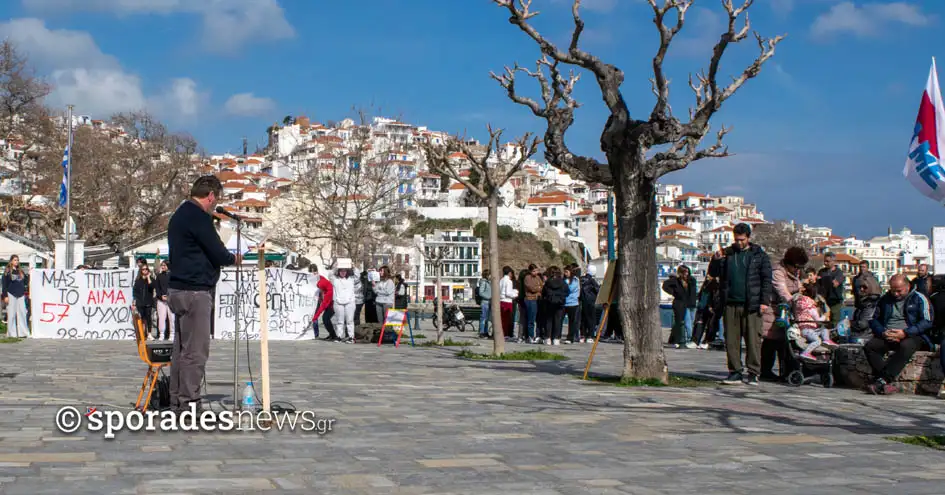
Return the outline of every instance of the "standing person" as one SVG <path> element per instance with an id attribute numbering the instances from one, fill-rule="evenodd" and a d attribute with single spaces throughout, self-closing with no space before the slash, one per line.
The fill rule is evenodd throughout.
<path id="1" fill-rule="evenodd" d="M 746 223 L 740 223 L 733 228 L 734 245 L 716 253 L 709 265 L 709 275 L 720 280 L 721 297 L 724 305 L 723 316 L 729 376 L 722 383 L 727 384 L 744 383 L 757 386 L 760 373 L 760 342 L 763 328 L 762 313 L 767 310 L 773 295 L 771 263 L 768 256 L 761 247 L 750 242 L 751 229 Z M 745 362 L 747 373 L 743 372 L 741 354 L 741 343 L 744 338 L 746 349 Z"/>
<path id="2" fill-rule="evenodd" d="M 200 409 L 200 388 L 205 376 L 205 368 L 209 353 L 213 303 L 211 292 L 219 280 L 221 267 L 240 263 L 240 257 L 230 253 L 221 240 L 214 226 L 211 214 L 222 195 L 222 184 L 216 176 L 202 176 L 195 181 L 190 192 L 190 199 L 182 203 L 169 220 L 168 229 L 169 265 L 176 268 L 170 272 L 168 303 L 177 319 L 178 327 L 174 337 L 170 382 L 171 408 L 177 411 L 187 410 L 193 402 Z"/>
<path id="3" fill-rule="evenodd" d="M 347 343 L 354 343 L 355 330 L 354 325 L 355 299 L 355 280 L 349 268 L 339 268 L 336 272 L 336 276 L 333 281 L 334 292 L 333 299 L 334 313 L 338 315 L 339 319 L 339 333 L 337 341 Z"/>
<path id="4" fill-rule="evenodd" d="M 360 278 L 363 292 L 364 292 L 363 299 L 365 322 L 368 323 L 378 323 L 379 319 L 377 315 L 376 306 L 376 294 L 373 287 L 373 281 L 370 280 L 371 272 L 363 271 Z"/>
<path id="5" fill-rule="evenodd" d="M 542 293 L 543 282 L 537 266 L 533 264 L 528 266 L 528 272 L 523 279 L 526 326 L 527 341 L 531 343 L 537 343 L 536 330 L 538 310 L 538 301 Z"/>
<path id="6" fill-rule="evenodd" d="M 476 290 L 476 294 L 478 298 L 481 311 L 481 315 L 479 321 L 479 338 L 488 338 L 489 323 L 492 294 L 491 282 L 489 278 L 492 273 L 488 270 L 484 270 L 477 284 Z"/>
<path id="7" fill-rule="evenodd" d="M 591 265 L 587 267 L 587 272 L 581 280 L 581 336 L 581 342 L 585 343 L 592 340 L 596 337 L 598 323 L 597 318 L 597 308 L 596 301 L 601 287 L 596 279 L 596 266 Z"/>
<path id="8" fill-rule="evenodd" d="M 398 309 L 406 310 L 409 303 L 408 289 L 404 279 L 400 274 L 394 276 L 395 287 L 394 308 Z"/>
<path id="9" fill-rule="evenodd" d="M 335 315 L 335 306 L 334 301 L 335 297 L 334 285 L 331 280 L 319 274 L 317 265 L 313 263 L 309 267 L 309 272 L 318 278 L 316 285 L 318 289 L 320 302 L 318 307 L 313 315 L 312 323 L 313 323 L 314 338 L 318 338 L 319 334 L 318 327 L 318 318 L 322 317 L 322 322 L 328 334 L 323 340 L 336 342 L 341 340 L 336 331 L 332 320 Z"/>
<path id="10" fill-rule="evenodd" d="M 170 309 L 167 302 L 168 296 L 170 275 L 167 261 L 162 261 L 160 265 L 160 273 L 156 276 L 155 290 L 155 294 L 158 322 L 158 336 L 163 335 L 163 340 L 173 340 L 175 321 L 174 313 Z"/>
<path id="11" fill-rule="evenodd" d="M 824 267 L 817 273 L 817 282 L 820 287 L 819 293 L 824 297 L 830 309 L 830 315 L 829 328 L 835 328 L 840 321 L 843 303 L 845 298 L 845 276 L 843 272 L 836 264 L 836 254 L 827 252 L 824 256 Z"/>
<path id="12" fill-rule="evenodd" d="M 568 294 L 565 303 L 565 310 L 568 320 L 568 334 L 565 340 L 565 344 L 577 343 L 580 339 L 580 330 L 581 326 L 580 313 L 581 308 L 580 301 L 581 290 L 580 269 L 572 266 L 564 271 L 564 281 L 568 288 Z"/>
<path id="13" fill-rule="evenodd" d="M 804 268 L 810 259 L 804 247 L 794 246 L 787 249 L 781 261 L 772 268 L 772 283 L 774 299 L 772 303 L 776 305 L 789 305 L 794 301 L 795 295 L 801 293 L 803 286 L 801 279 Z M 761 349 L 761 379 L 773 381 L 785 378 L 791 370 L 786 369 L 789 362 L 786 354 L 788 349 L 784 327 L 774 324 L 776 317 L 773 311 L 769 310 L 770 314 L 767 319 L 770 320 L 763 337 Z M 779 375 L 775 375 L 773 370 L 776 357 L 779 365 Z"/>
<path id="14" fill-rule="evenodd" d="M 560 345 L 565 307 L 568 295 L 569 289 L 562 276 L 562 272 L 557 266 L 551 266 L 547 272 L 547 279 L 543 285 L 542 294 L 542 299 L 544 303 L 545 331 L 543 332 L 545 345 Z"/>
<path id="15" fill-rule="evenodd" d="M 692 342 L 692 326 L 698 293 L 696 281 L 691 277 L 689 268 L 681 264 L 677 269 L 676 274 L 670 274 L 669 278 L 663 283 L 662 290 L 673 296 L 672 308 L 673 312 L 673 329 L 675 348 L 691 348 L 696 346 Z"/>
<path id="16" fill-rule="evenodd" d="M 158 337 L 158 333 L 157 329 L 153 329 L 153 312 L 155 300 L 155 282 L 151 275 L 149 267 L 145 264 L 139 268 L 139 273 L 134 282 L 132 296 L 137 312 L 144 322 L 145 328 L 145 336 L 151 336 L 155 341 Z"/>
<path id="17" fill-rule="evenodd" d="M 518 342 L 522 343 L 523 342 L 530 341 L 528 329 L 528 312 L 526 306 L 526 300 L 527 290 L 525 284 L 525 280 L 531 271 L 527 268 L 519 271 L 516 287 L 519 293 L 519 296 L 516 302 L 519 310 L 519 335 Z"/>
<path id="18" fill-rule="evenodd" d="M 354 324 L 356 328 L 360 326 L 361 322 L 361 316 L 364 306 L 365 284 L 369 285 L 366 281 L 366 272 L 362 270 L 355 279 L 355 305 Z"/>
<path id="19" fill-rule="evenodd" d="M 928 297 L 931 292 L 931 277 L 929 274 L 929 268 L 927 264 L 919 264 L 917 270 L 917 275 L 910 283 L 912 290 L 916 291 Z"/>
<path id="20" fill-rule="evenodd" d="M 18 255 L 12 255 L 5 269 L 2 278 L 2 300 L 6 304 L 7 318 L 7 337 L 26 338 L 30 334 L 28 323 L 26 302 L 29 283 L 29 275 L 25 273 L 20 265 Z"/>
<path id="21" fill-rule="evenodd" d="M 374 291 L 376 295 L 376 308 L 378 320 L 383 323 L 386 317 L 387 311 L 394 305 L 395 285 L 391 276 L 389 267 L 383 266 L 379 269 L 380 280 L 374 284 Z"/>
<path id="22" fill-rule="evenodd" d="M 503 266 L 503 274 L 499 286 L 500 308 L 504 337 L 507 339 L 513 338 L 513 324 L 515 301 L 518 297 L 519 293 L 515 286 L 514 275 L 514 270 L 508 266 Z"/>

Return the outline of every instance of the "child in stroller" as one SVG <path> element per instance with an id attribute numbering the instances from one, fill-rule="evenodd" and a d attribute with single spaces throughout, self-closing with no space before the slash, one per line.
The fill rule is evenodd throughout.
<path id="1" fill-rule="evenodd" d="M 829 330 L 822 323 L 829 320 L 829 309 L 820 307 L 817 301 L 817 284 L 809 283 L 804 286 L 803 291 L 794 298 L 793 305 L 792 324 L 786 333 L 790 352 L 788 354 L 793 361 L 791 365 L 792 371 L 787 375 L 788 383 L 797 386 L 811 382 L 816 378 L 820 378 L 823 385 L 830 388 L 833 384 L 833 356 L 832 349 L 838 345 L 831 339 Z"/>

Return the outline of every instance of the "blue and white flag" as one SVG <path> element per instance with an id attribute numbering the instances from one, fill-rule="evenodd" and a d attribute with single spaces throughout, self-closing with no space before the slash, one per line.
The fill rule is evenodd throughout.
<path id="1" fill-rule="evenodd" d="M 68 145 L 65 149 L 62 161 L 63 175 L 62 181 L 60 185 L 59 198 L 59 206 L 62 207 L 66 205 L 69 193 L 68 188 L 68 175 L 69 155 L 70 151 Z"/>

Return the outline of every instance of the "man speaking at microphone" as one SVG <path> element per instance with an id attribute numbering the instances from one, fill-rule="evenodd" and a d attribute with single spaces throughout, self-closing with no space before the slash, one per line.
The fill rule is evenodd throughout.
<path id="1" fill-rule="evenodd" d="M 233 265 L 239 261 L 238 257 L 228 251 L 214 227 L 212 213 L 222 194 L 222 184 L 217 177 L 211 175 L 198 178 L 192 186 L 189 199 L 180 205 L 170 219 L 168 227 L 168 258 L 170 269 L 168 303 L 175 316 L 178 327 L 174 337 L 170 379 L 171 409 L 180 412 L 188 410 L 191 403 L 196 402 L 197 411 L 201 411 L 200 390 L 205 374 L 205 367 L 209 356 L 211 323 L 213 316 L 213 301 L 212 294 L 219 279 L 221 267 Z"/>

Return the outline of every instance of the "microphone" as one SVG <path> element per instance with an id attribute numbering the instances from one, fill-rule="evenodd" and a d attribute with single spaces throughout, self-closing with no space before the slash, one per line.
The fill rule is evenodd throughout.
<path id="1" fill-rule="evenodd" d="M 235 214 L 228 211 L 221 206 L 217 206 L 215 210 L 216 213 L 226 216 L 238 222 L 242 221 L 241 217 Z"/>

